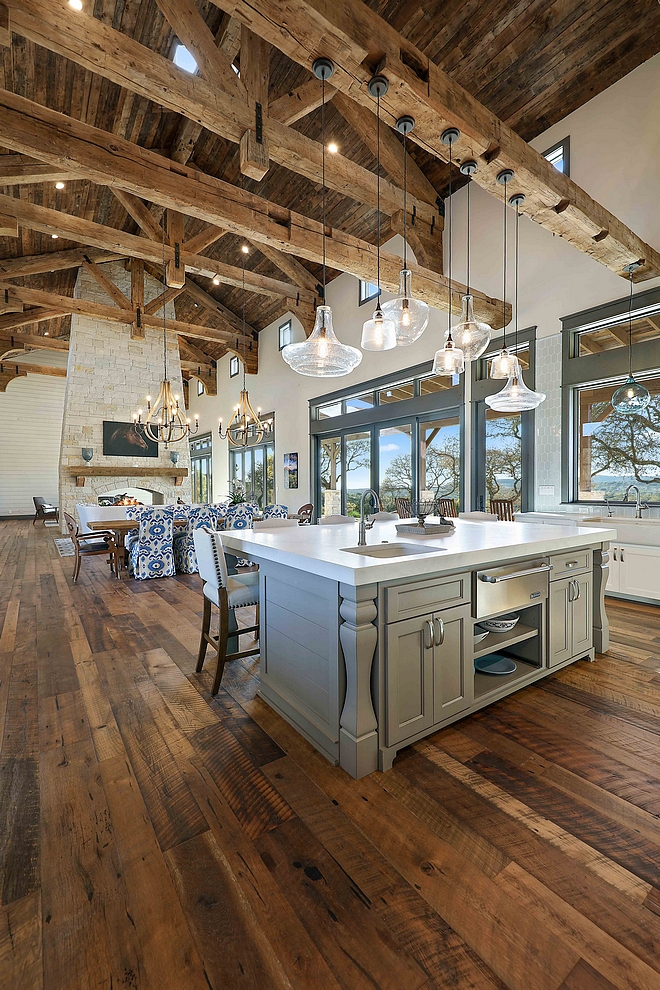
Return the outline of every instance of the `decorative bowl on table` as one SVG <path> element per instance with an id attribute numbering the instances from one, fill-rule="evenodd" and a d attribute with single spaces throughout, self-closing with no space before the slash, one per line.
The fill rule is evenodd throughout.
<path id="1" fill-rule="evenodd" d="M 510 614 L 505 616 L 500 616 L 496 618 L 481 621 L 476 628 L 480 628 L 488 632 L 499 633 L 507 633 L 512 631 L 519 620 L 518 614 Z"/>
<path id="2" fill-rule="evenodd" d="M 480 630 L 479 626 L 475 626 L 474 641 L 474 645 L 476 646 L 482 642 L 489 634 L 488 630 L 482 631 Z"/>

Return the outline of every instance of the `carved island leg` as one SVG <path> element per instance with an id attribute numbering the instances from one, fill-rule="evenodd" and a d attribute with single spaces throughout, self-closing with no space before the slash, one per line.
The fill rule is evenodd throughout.
<path id="1" fill-rule="evenodd" d="M 593 562 L 594 592 L 593 597 L 594 608 L 593 621 L 593 630 L 594 646 L 597 653 L 605 653 L 609 648 L 609 623 L 605 606 L 605 590 L 608 577 L 609 565 L 609 543 L 603 543 L 600 548 L 594 549 Z"/>
<path id="2" fill-rule="evenodd" d="M 374 621 L 377 616 L 376 596 L 377 585 L 369 585 L 358 588 L 341 584 L 340 591 L 342 599 L 339 611 L 342 621 L 339 632 L 346 672 L 346 696 L 340 719 L 340 766 L 355 778 L 361 778 L 378 768 L 378 744 L 377 721 L 371 694 L 371 673 L 378 635 Z"/>

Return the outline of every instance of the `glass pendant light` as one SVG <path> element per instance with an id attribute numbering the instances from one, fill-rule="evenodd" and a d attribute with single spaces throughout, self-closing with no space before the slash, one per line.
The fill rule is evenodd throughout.
<path id="1" fill-rule="evenodd" d="M 611 403 L 614 410 L 625 415 L 632 415 L 641 414 L 649 404 L 650 394 L 646 388 L 635 380 L 632 370 L 632 312 L 633 290 L 633 273 L 640 265 L 639 261 L 624 267 L 629 275 L 630 284 L 629 305 L 629 375 L 627 381 L 614 392 Z"/>
<path id="2" fill-rule="evenodd" d="M 467 228 L 466 292 L 462 299 L 462 309 L 460 321 L 453 327 L 453 339 L 456 346 L 462 350 L 466 361 L 472 361 L 481 356 L 488 346 L 491 338 L 491 327 L 487 324 L 476 319 L 473 310 L 473 297 L 470 291 L 470 199 L 471 181 L 467 183 Z M 470 160 L 463 163 L 460 167 L 461 174 L 471 177 L 477 170 L 477 162 Z"/>
<path id="3" fill-rule="evenodd" d="M 516 366 L 503 389 L 495 395 L 486 397 L 485 401 L 488 406 L 496 411 L 503 412 L 520 412 L 535 409 L 546 399 L 545 393 L 535 391 L 528 388 L 524 381 L 521 366 L 516 356 Z M 524 194 L 520 193 L 510 197 L 509 203 L 516 207 L 515 242 L 515 347 L 517 353 L 518 343 L 518 312 L 519 308 L 518 299 L 519 275 L 519 207 L 525 199 Z"/>
<path id="4" fill-rule="evenodd" d="M 389 86 L 387 79 L 383 76 L 376 76 L 370 80 L 368 87 L 370 94 L 377 98 L 377 244 L 377 287 L 378 291 L 376 307 L 372 318 L 364 323 L 362 331 L 361 346 L 363 350 L 379 351 L 388 350 L 394 348 L 397 342 L 394 322 L 390 319 L 386 319 L 382 311 L 380 300 L 380 257 L 381 235 L 380 192 L 380 98 L 387 93 Z"/>
<path id="5" fill-rule="evenodd" d="M 396 121 L 397 129 L 403 136 L 403 268 L 400 273 L 399 290 L 395 298 L 384 303 L 382 309 L 385 317 L 393 322 L 395 327 L 396 342 L 398 346 L 407 346 L 417 340 L 425 330 L 429 319 L 429 305 L 412 297 L 412 272 L 407 266 L 407 163 L 406 136 L 413 128 L 415 124 L 414 118 L 406 114 Z"/>
<path id="6" fill-rule="evenodd" d="M 444 347 L 435 352 L 433 367 L 433 375 L 450 375 L 461 374 L 464 370 L 465 364 L 463 351 L 455 345 L 452 335 L 452 262 L 453 209 L 452 194 L 452 150 L 453 144 L 460 136 L 460 132 L 455 128 L 447 128 L 440 137 L 444 144 L 449 146 L 449 180 L 448 199 L 449 203 L 448 232 L 449 257 L 448 262 L 448 329 Z"/>
<path id="7" fill-rule="evenodd" d="M 490 377 L 496 379 L 507 379 L 513 375 L 520 372 L 517 356 L 509 352 L 506 346 L 506 299 L 507 277 L 507 214 L 506 187 L 514 176 L 512 169 L 504 169 L 497 176 L 497 181 L 504 186 L 504 195 L 503 199 L 504 211 L 503 234 L 503 345 L 501 351 L 491 362 Z"/>
<path id="8" fill-rule="evenodd" d="M 322 269 L 323 273 L 322 282 L 323 302 L 317 308 L 314 328 L 309 338 L 304 341 L 286 345 L 282 350 L 282 357 L 297 374 L 318 377 L 338 377 L 350 374 L 362 361 L 362 352 L 357 348 L 343 344 L 336 337 L 332 324 L 332 310 L 326 303 L 326 203 L 325 170 L 325 82 L 335 73 L 334 65 L 330 59 L 323 57 L 315 60 L 312 67 L 314 74 L 322 83 L 321 124 L 322 152 L 322 207 L 323 221 L 322 244 L 323 250 Z"/>

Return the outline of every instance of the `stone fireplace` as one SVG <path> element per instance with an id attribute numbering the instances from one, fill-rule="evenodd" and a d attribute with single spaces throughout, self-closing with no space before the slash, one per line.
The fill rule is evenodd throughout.
<path id="1" fill-rule="evenodd" d="M 172 466 L 169 451 L 161 443 L 158 458 L 131 456 L 103 456 L 103 421 L 130 422 L 135 411 L 146 406 L 146 394 L 156 395 L 163 372 L 163 353 L 162 332 L 147 328 L 143 339 L 130 339 L 131 327 L 74 314 L 72 320 L 60 455 L 59 488 L 59 508 L 75 516 L 75 503 L 98 504 L 98 496 L 110 491 L 123 492 L 129 489 L 142 489 L 153 493 L 152 501 L 161 500 L 165 504 L 191 500 L 189 447 L 185 441 L 174 448 L 180 453 L 177 469 Z M 81 267 L 76 285 L 75 296 L 107 305 L 111 302 L 103 290 L 86 270 Z M 183 405 L 183 389 L 177 335 L 168 332 L 168 376 Z M 130 299 L 130 275 L 121 261 L 102 266 L 105 272 Z M 71 470 L 88 467 L 96 469 L 111 468 L 108 476 L 85 477 L 82 488 Z M 155 280 L 145 275 L 145 303 L 160 294 L 163 287 Z M 93 447 L 93 459 L 87 466 L 81 456 L 82 447 Z M 174 318 L 174 309 L 171 303 L 167 308 L 168 318 Z M 181 468 L 187 469 L 187 476 L 181 481 Z M 159 477 L 154 476 L 153 469 L 158 469 Z M 114 473 L 124 467 L 126 472 Z"/>

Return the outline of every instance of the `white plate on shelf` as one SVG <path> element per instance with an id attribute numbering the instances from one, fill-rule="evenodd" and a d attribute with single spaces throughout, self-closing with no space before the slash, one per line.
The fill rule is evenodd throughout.
<path id="1" fill-rule="evenodd" d="M 515 614 L 508 615 L 482 621 L 478 624 L 480 628 L 488 632 L 499 633 L 507 633 L 512 631 L 519 620 L 519 616 Z"/>
<path id="2" fill-rule="evenodd" d="M 488 630 L 484 631 L 475 632 L 474 639 L 474 645 L 476 646 L 482 642 L 489 634 Z M 478 625 L 475 629 L 479 629 Z"/>

